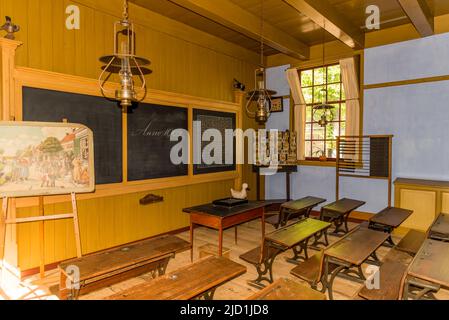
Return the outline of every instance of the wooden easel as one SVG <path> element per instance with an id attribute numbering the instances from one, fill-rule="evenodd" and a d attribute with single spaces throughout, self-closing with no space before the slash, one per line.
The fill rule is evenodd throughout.
<path id="1" fill-rule="evenodd" d="M 71 193 L 72 213 L 44 216 L 44 197 L 39 195 L 39 216 L 23 218 L 16 218 L 10 219 L 8 215 L 9 211 L 9 201 L 13 198 L 4 197 L 3 200 L 2 211 L 0 219 L 0 259 L 2 264 L 1 267 L 2 273 L 6 267 L 4 262 L 6 239 L 6 226 L 9 224 L 17 224 L 35 222 L 39 222 L 40 254 L 40 275 L 42 279 L 44 277 L 45 269 L 44 236 L 44 222 L 46 221 L 66 219 L 73 219 L 77 254 L 77 258 L 82 256 L 78 216 L 76 197 L 76 193 Z"/>

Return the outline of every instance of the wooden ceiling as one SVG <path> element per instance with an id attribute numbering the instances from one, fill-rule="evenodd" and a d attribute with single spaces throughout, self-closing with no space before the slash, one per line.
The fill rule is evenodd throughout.
<path id="1" fill-rule="evenodd" d="M 421 35 L 426 36 L 433 33 L 433 17 L 449 13 L 449 0 L 263 0 L 264 22 L 264 37 L 266 41 L 265 54 L 270 55 L 281 52 L 300 59 L 308 59 L 308 47 L 324 42 L 323 37 L 328 41 L 332 41 L 337 38 L 351 47 L 355 49 L 364 47 L 364 33 L 372 31 L 365 29 L 366 7 L 373 4 L 380 8 L 381 18 L 381 29 L 388 28 L 412 22 Z M 261 28 L 260 19 L 262 15 L 262 0 L 130 0 L 135 4 L 249 49 L 258 52 L 260 51 L 260 32 Z"/>

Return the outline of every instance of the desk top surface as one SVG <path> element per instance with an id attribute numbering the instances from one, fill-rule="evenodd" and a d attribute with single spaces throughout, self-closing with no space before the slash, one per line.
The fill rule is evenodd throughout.
<path id="1" fill-rule="evenodd" d="M 449 236 L 449 214 L 443 213 L 441 213 L 431 228 L 431 233 L 435 233 L 443 235 Z"/>
<path id="2" fill-rule="evenodd" d="M 198 206 L 183 209 L 183 212 L 190 214 L 191 213 L 197 213 L 211 215 L 215 216 L 224 217 L 230 216 L 243 213 L 252 210 L 265 207 L 273 204 L 274 199 L 273 201 L 249 201 L 248 203 L 232 207 L 220 206 L 212 204 L 206 204 Z"/>
<path id="3" fill-rule="evenodd" d="M 194 263 L 143 284 L 135 286 L 108 298 L 110 300 L 186 300 L 194 298 L 208 291 L 209 290 L 245 273 L 246 267 L 238 263 L 222 257 L 209 256 Z"/>
<path id="4" fill-rule="evenodd" d="M 303 285 L 296 282 L 287 278 L 281 278 L 276 281 L 255 294 L 248 298 L 248 300 L 326 300 L 326 295 L 322 293 L 312 289 L 308 286 Z"/>
<path id="5" fill-rule="evenodd" d="M 366 204 L 366 202 L 352 199 L 344 198 L 334 202 L 323 207 L 323 210 L 330 211 L 342 214 L 346 214 Z"/>
<path id="6" fill-rule="evenodd" d="M 324 230 L 330 227 L 332 223 L 325 222 L 320 220 L 309 218 L 307 218 L 300 221 L 290 225 L 277 230 L 271 233 L 266 235 L 266 240 L 273 242 L 287 248 L 290 248 L 296 245 L 309 238 L 315 234 Z"/>
<path id="7" fill-rule="evenodd" d="M 357 228 L 356 230 L 352 231 L 332 245 L 332 246 L 325 250 L 326 255 L 354 265 L 360 265 L 386 241 L 389 235 L 385 233 L 373 230 L 362 228 Z"/>
<path id="8" fill-rule="evenodd" d="M 106 274 L 137 263 L 160 258 L 180 251 L 187 250 L 190 246 L 189 242 L 171 235 L 155 238 L 146 240 L 100 252 L 63 262 L 59 266 L 60 270 L 64 272 L 68 266 L 73 265 L 78 266 L 80 273 L 80 281 L 93 278 L 97 276 Z"/>
<path id="9" fill-rule="evenodd" d="M 301 199 L 297 200 L 290 201 L 282 204 L 281 207 L 289 210 L 300 211 L 307 209 L 311 207 L 314 207 L 326 201 L 326 199 L 315 197 L 309 196 Z"/>
<path id="10" fill-rule="evenodd" d="M 412 210 L 408 210 L 399 208 L 389 207 L 384 209 L 375 215 L 369 220 L 372 222 L 396 228 L 400 226 L 413 212 Z"/>
<path id="11" fill-rule="evenodd" d="M 449 243 L 429 239 L 425 239 L 424 243 L 412 262 L 408 273 L 412 276 L 440 285 L 449 289 Z"/>

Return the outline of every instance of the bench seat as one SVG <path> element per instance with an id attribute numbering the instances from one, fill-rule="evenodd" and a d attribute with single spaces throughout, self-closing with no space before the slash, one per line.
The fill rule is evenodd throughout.
<path id="1" fill-rule="evenodd" d="M 77 299 L 79 295 L 146 273 L 151 272 L 153 277 L 159 276 L 164 274 L 169 261 L 176 253 L 187 250 L 191 246 L 188 242 L 175 236 L 169 235 L 145 240 L 77 258 L 69 260 L 59 264 L 60 279 L 59 294 L 61 301 L 68 298 Z M 77 274 L 75 270 L 79 271 Z"/>
<path id="2" fill-rule="evenodd" d="M 241 255 L 240 254 L 240 259 L 244 260 L 244 261 L 249 263 L 255 265 L 260 263 L 261 253 L 261 247 L 259 246 Z M 277 252 L 277 249 L 275 249 L 269 246 L 264 246 L 264 257 L 271 256 Z"/>
<path id="3" fill-rule="evenodd" d="M 322 250 L 314 255 L 307 260 L 301 263 L 290 271 L 291 274 L 307 282 L 313 289 L 317 288 L 318 283 L 320 283 L 323 275 L 324 261 L 324 250 Z M 329 262 L 329 274 L 337 268 L 336 264 Z"/>
<path id="4" fill-rule="evenodd" d="M 398 244 L 397 243 L 396 249 L 407 253 L 413 256 L 417 254 L 427 236 L 427 233 L 423 231 L 415 230 L 412 229 L 404 236 Z"/>
<path id="5" fill-rule="evenodd" d="M 393 249 L 392 248 L 385 258 L 380 268 L 380 289 L 369 289 L 364 285 L 360 291 L 359 296 L 368 300 L 397 300 L 399 299 L 402 282 L 405 273 L 411 261 L 410 254 Z"/>

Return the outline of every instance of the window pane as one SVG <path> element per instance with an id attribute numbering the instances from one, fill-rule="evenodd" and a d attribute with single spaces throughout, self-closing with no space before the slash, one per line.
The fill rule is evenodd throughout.
<path id="1" fill-rule="evenodd" d="M 346 134 L 346 122 L 341 122 L 340 125 L 340 136 L 345 136 Z"/>
<path id="2" fill-rule="evenodd" d="M 324 141 L 313 141 L 312 144 L 312 157 L 317 158 L 323 155 L 324 155 L 324 151 L 325 145 Z"/>
<path id="3" fill-rule="evenodd" d="M 305 157 L 308 158 L 312 157 L 311 148 L 311 143 L 312 145 L 311 141 L 306 141 L 305 144 Z"/>
<path id="4" fill-rule="evenodd" d="M 313 88 L 311 87 L 309 88 L 302 89 L 305 100 L 307 104 L 309 104 L 313 102 Z"/>
<path id="5" fill-rule="evenodd" d="M 332 121 L 339 121 L 339 105 L 337 104 L 333 104 L 331 105 L 335 107 L 334 108 L 330 110 L 332 115 Z"/>
<path id="6" fill-rule="evenodd" d="M 301 86 L 304 87 L 308 87 L 313 85 L 313 78 L 312 80 L 313 74 L 313 70 L 308 70 L 306 71 L 302 71 L 301 74 Z"/>
<path id="7" fill-rule="evenodd" d="M 306 126 L 305 131 L 306 129 L 305 136 L 305 140 L 309 140 L 312 139 L 312 124 L 306 124 Z"/>
<path id="8" fill-rule="evenodd" d="M 313 96 L 314 96 L 313 103 L 321 103 L 325 101 L 326 97 L 326 87 L 324 86 L 315 86 Z"/>
<path id="9" fill-rule="evenodd" d="M 346 119 L 346 105 L 347 104 L 343 103 L 342 102 L 340 111 L 341 113 L 341 121 L 345 121 Z"/>
<path id="10" fill-rule="evenodd" d="M 317 140 L 321 140 L 325 139 L 325 128 L 320 126 L 319 124 L 315 123 L 313 125 L 313 130 L 312 139 Z"/>
<path id="11" fill-rule="evenodd" d="M 336 158 L 336 141 L 327 141 L 326 144 L 326 156 L 329 158 Z"/>
<path id="12" fill-rule="evenodd" d="M 341 65 L 336 65 L 332 66 L 329 66 L 328 69 L 327 82 L 329 83 L 333 83 L 340 82 L 341 75 L 340 66 Z"/>
<path id="13" fill-rule="evenodd" d="M 314 85 L 321 85 L 325 83 L 325 77 L 326 75 L 325 70 L 327 69 L 323 68 L 318 68 L 314 69 Z"/>
<path id="14" fill-rule="evenodd" d="M 326 127 L 326 139 L 335 139 L 339 134 L 340 133 L 339 128 L 340 126 L 338 122 L 331 122 L 333 123 L 329 123 Z"/>
<path id="15" fill-rule="evenodd" d="M 340 93 L 341 89 L 340 88 L 340 84 L 331 84 L 333 85 L 328 85 L 327 88 L 328 100 L 326 101 L 340 101 Z"/>
<path id="16" fill-rule="evenodd" d="M 312 111 L 313 111 L 311 106 L 307 106 L 306 109 L 306 122 L 312 122 Z"/>

